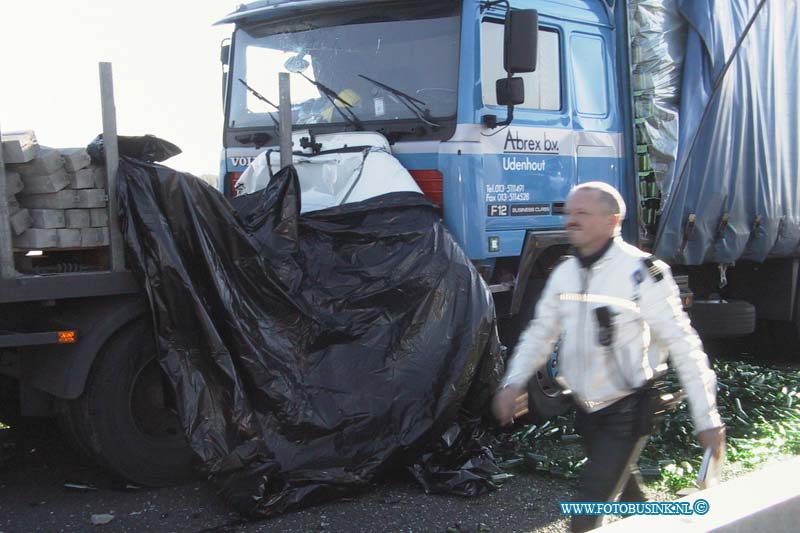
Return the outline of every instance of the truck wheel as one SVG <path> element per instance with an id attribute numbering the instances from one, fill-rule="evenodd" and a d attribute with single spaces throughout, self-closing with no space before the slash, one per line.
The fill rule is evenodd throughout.
<path id="1" fill-rule="evenodd" d="M 527 386 L 529 412 L 526 419 L 532 423 L 540 424 L 557 416 L 567 413 L 572 408 L 573 403 L 571 398 L 554 379 L 553 370 L 557 360 L 552 356 L 547 365 L 536 371 Z"/>
<path id="2" fill-rule="evenodd" d="M 82 414 L 82 410 L 85 406 L 79 401 L 72 401 L 58 400 L 55 405 L 57 424 L 62 436 L 70 447 L 77 452 L 83 459 L 87 459 L 102 466 L 107 466 L 105 462 L 91 442 L 92 435 L 89 424 L 90 418 L 88 414 Z"/>
<path id="3" fill-rule="evenodd" d="M 523 417 L 523 421 L 540 424 L 554 417 L 567 413 L 572 407 L 571 399 L 554 379 L 557 361 L 556 357 L 551 357 L 547 365 L 536 371 L 527 386 L 529 413 Z M 518 341 L 521 334 L 533 318 L 537 301 L 544 287 L 545 281 L 539 278 L 530 278 L 520 308 L 520 312 L 508 322 L 505 329 L 508 333 L 503 341 L 507 345 L 509 356 L 513 353 L 513 349 Z"/>
<path id="4" fill-rule="evenodd" d="M 690 309 L 691 323 L 702 339 L 709 339 L 749 335 L 755 331 L 756 321 L 756 314 L 755 307 L 748 302 L 740 300 L 695 301 Z"/>
<path id="5" fill-rule="evenodd" d="M 71 419 L 78 438 L 103 460 L 107 466 L 133 483 L 146 486 L 167 486 L 189 480 L 192 476 L 193 455 L 185 437 L 175 409 L 174 393 L 162 372 L 156 357 L 155 343 L 152 332 L 144 320 L 139 320 L 118 331 L 105 346 L 96 360 L 83 395 L 70 407 L 79 420 Z"/>

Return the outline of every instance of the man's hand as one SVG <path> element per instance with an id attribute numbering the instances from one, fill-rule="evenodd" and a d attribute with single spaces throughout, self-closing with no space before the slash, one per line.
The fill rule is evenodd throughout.
<path id="1" fill-rule="evenodd" d="M 514 386 L 507 386 L 498 391 L 495 396 L 493 402 L 493 412 L 499 423 L 504 426 L 510 424 L 514 419 L 514 415 L 517 410 L 517 398 L 523 393 L 520 389 Z"/>
<path id="2" fill-rule="evenodd" d="M 711 448 L 714 458 L 720 461 L 724 459 L 724 454 L 726 438 L 725 426 L 720 426 L 722 427 L 713 428 L 702 431 L 698 433 L 698 438 L 699 442 L 703 448 Z"/>

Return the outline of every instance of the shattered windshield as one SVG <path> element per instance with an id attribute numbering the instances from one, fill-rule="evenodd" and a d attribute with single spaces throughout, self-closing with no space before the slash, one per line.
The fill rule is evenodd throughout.
<path id="1" fill-rule="evenodd" d="M 278 72 L 291 72 L 291 90 L 293 125 L 343 123 L 359 129 L 363 123 L 411 119 L 436 126 L 436 118 L 455 117 L 460 22 L 458 2 L 428 3 L 419 5 L 366 10 L 362 7 L 357 10 L 307 17 L 301 22 L 285 22 L 238 29 L 235 37 L 228 125 L 232 128 L 262 127 L 273 128 L 277 111 L 271 104 L 279 104 Z"/>

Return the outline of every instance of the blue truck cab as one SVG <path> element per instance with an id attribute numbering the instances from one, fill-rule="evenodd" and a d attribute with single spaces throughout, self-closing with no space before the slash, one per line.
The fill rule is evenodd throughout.
<path id="1" fill-rule="evenodd" d="M 447 226 L 496 293 L 499 315 L 514 315 L 520 308 L 530 275 L 542 275 L 566 248 L 563 207 L 570 188 L 584 181 L 601 180 L 616 186 L 630 203 L 636 202 L 632 149 L 631 108 L 624 13 L 598 0 L 517 0 L 509 2 L 321 1 L 256 1 L 222 20 L 237 24 L 229 48 L 222 49 L 228 73 L 225 82 L 226 129 L 220 188 L 230 196 L 235 180 L 257 153 L 277 144 L 276 126 L 270 115 L 276 110 L 253 92 L 277 103 L 277 71 L 291 57 L 311 64 L 304 73 L 292 75 L 293 128 L 319 134 L 360 129 L 381 132 L 390 141 L 393 155 L 408 169 L 426 195 L 440 206 Z M 497 81 L 508 77 L 504 67 L 504 46 L 520 46 L 504 37 L 508 9 L 538 11 L 536 71 L 517 74 L 523 83 L 524 101 L 515 107 L 511 124 L 500 125 L 508 115 L 507 105 L 498 105 Z M 350 108 L 358 124 L 337 110 L 307 78 L 312 78 L 354 103 Z M 625 234 L 635 239 L 635 216 L 626 221 Z M 267 73 L 255 70 L 273 64 Z"/>
<path id="2" fill-rule="evenodd" d="M 261 0 L 242 6 L 219 22 L 234 24 L 232 38 L 222 49 L 225 124 L 219 188 L 230 197 L 237 179 L 257 154 L 277 147 L 278 72 L 291 72 L 292 129 L 317 134 L 376 131 L 389 141 L 392 153 L 413 176 L 423 193 L 440 206 L 445 223 L 493 291 L 503 339 L 510 346 L 529 318 L 548 273 L 567 249 L 563 203 L 573 185 L 598 179 L 619 188 L 629 208 L 622 237 L 668 262 L 681 286 L 693 295 L 692 322 L 704 338 L 751 334 L 759 318 L 774 345 L 798 347 L 800 323 L 800 150 L 797 143 L 799 69 L 794 68 L 800 43 L 797 2 L 736 0 L 499 0 Z"/>

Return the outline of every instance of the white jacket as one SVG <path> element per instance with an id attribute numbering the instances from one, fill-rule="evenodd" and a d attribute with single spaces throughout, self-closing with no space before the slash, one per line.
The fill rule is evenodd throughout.
<path id="1" fill-rule="evenodd" d="M 666 264 L 657 260 L 646 263 L 647 254 L 617 238 L 604 255 L 588 268 L 583 268 L 577 258 L 571 257 L 557 266 L 548 279 L 537 305 L 534 319 L 522 334 L 509 365 L 503 384 L 523 388 L 534 372 L 547 362 L 556 341 L 560 339 L 557 382 L 572 391 L 577 401 L 589 412 L 596 411 L 629 394 L 666 367 L 667 352 L 687 395 L 696 432 L 723 425 L 716 408 L 716 376 L 710 368 L 700 340 L 682 307 L 678 289 Z M 609 312 L 611 327 L 602 329 L 597 310 L 603 306 Z"/>

